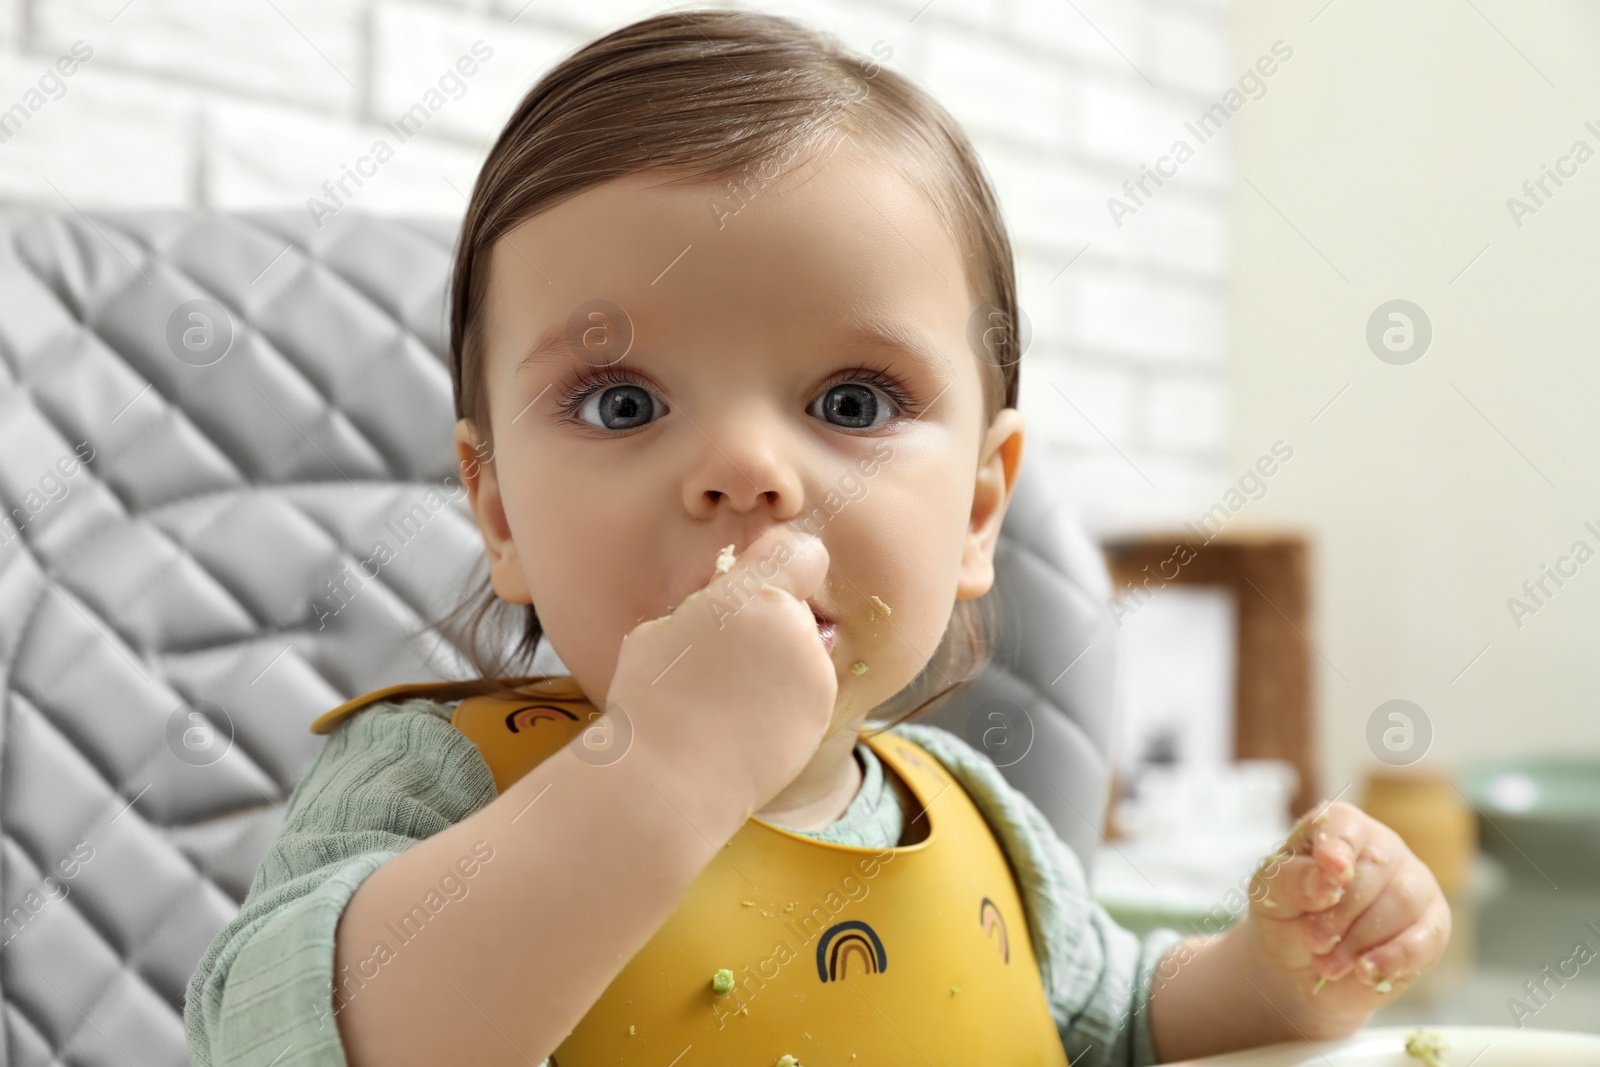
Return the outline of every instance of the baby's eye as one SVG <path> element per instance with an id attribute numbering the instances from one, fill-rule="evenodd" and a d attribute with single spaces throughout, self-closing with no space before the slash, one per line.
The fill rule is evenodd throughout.
<path id="1" fill-rule="evenodd" d="M 859 430 L 875 428 L 893 416 L 896 403 L 885 389 L 859 380 L 846 380 L 828 387 L 811 406 L 811 413 L 842 428 Z"/>
<path id="2" fill-rule="evenodd" d="M 631 384 L 596 389 L 578 407 L 577 416 L 584 421 L 604 429 L 619 430 L 631 429 L 650 422 L 658 406 L 664 409 L 644 388 Z"/>

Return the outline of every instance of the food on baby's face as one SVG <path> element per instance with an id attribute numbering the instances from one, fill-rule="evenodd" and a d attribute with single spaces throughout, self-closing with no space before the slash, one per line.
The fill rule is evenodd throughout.
<path id="1" fill-rule="evenodd" d="M 863 661 L 858 661 L 851 665 L 850 669 L 858 677 L 865 674 L 869 669 L 867 664 Z"/>
<path id="2" fill-rule="evenodd" d="M 713 991 L 718 995 L 725 995 L 734 988 L 734 975 L 730 969 L 723 968 L 716 971 L 711 982 Z"/>
<path id="3" fill-rule="evenodd" d="M 664 614 L 651 620 L 652 627 L 662 625 L 669 621 L 671 617 L 678 605 L 669 605 Z M 702 592 L 697 590 L 686 597 L 682 603 L 686 604 Z"/>
<path id="4" fill-rule="evenodd" d="M 892 609 L 876 595 L 869 597 L 875 606 L 874 608 L 869 608 L 869 621 L 874 622 L 878 621 L 878 611 L 881 611 L 885 619 L 892 613 Z"/>
<path id="5" fill-rule="evenodd" d="M 733 565 L 736 559 L 733 544 L 729 544 L 721 549 L 715 562 L 715 569 L 714 574 L 719 575 L 727 572 Z"/>
<path id="6" fill-rule="evenodd" d="M 1449 1047 L 1438 1032 L 1419 1028 L 1408 1033 L 1405 1046 L 1405 1050 L 1408 1056 L 1421 1060 L 1428 1067 L 1446 1067 L 1441 1054 Z"/>

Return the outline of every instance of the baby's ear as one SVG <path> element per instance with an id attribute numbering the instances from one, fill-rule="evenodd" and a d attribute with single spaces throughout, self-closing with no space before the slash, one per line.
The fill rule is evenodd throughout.
<path id="1" fill-rule="evenodd" d="M 993 557 L 999 534 L 1020 467 L 1024 437 L 1024 426 L 1021 414 L 1016 408 L 1006 408 L 997 413 L 985 436 L 980 454 L 968 531 L 962 559 L 956 599 L 971 599 L 983 596 L 994 585 Z"/>
<path id="2" fill-rule="evenodd" d="M 459 468 L 472 512 L 483 536 L 492 585 L 497 595 L 509 603 L 531 603 L 531 597 L 506 517 L 490 445 L 479 436 L 470 420 L 463 418 L 457 422 L 454 436 Z"/>

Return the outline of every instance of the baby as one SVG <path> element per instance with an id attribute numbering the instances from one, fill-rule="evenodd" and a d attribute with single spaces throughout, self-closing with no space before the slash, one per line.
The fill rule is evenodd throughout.
<path id="1" fill-rule="evenodd" d="M 487 552 L 486 603 L 471 616 L 494 628 L 492 607 L 514 605 L 522 626 L 510 664 L 469 651 L 483 678 L 454 715 L 446 699 L 374 700 L 341 721 L 299 788 L 238 919 L 217 936 L 190 985 L 187 1020 L 195 1063 L 518 1064 L 650 1063 L 896 1062 L 1159 1063 L 1271 1042 L 1348 1035 L 1441 956 L 1451 918 L 1436 881 L 1393 832 L 1347 804 L 1320 805 L 1256 874 L 1248 916 L 1221 936 L 1184 940 L 1171 930 L 1136 939 L 1091 900 L 1079 864 L 1028 800 L 954 735 L 904 721 L 983 667 L 981 600 L 1023 451 L 1013 259 L 993 194 L 958 125 L 913 84 L 778 17 L 691 10 L 644 20 L 596 41 L 549 72 L 517 108 L 487 158 L 466 212 L 453 277 L 451 349 L 462 473 Z M 541 636 L 570 672 L 570 700 L 537 705 L 556 727 L 586 698 L 595 713 L 568 745 L 509 775 L 458 728 L 469 703 L 517 692 Z M 446 877 L 456 889 L 395 952 L 375 953 Z M 815 929 L 783 902 L 811 893 L 830 902 Z M 354 964 L 364 981 L 336 1003 L 332 986 Z M 922 679 L 945 684 L 906 711 Z"/>

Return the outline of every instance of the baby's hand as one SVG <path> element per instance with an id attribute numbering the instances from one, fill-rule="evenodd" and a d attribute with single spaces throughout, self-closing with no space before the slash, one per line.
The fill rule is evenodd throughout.
<path id="1" fill-rule="evenodd" d="M 831 559 L 822 540 L 797 528 L 779 526 L 758 537 L 728 566 L 720 557 L 711 579 L 665 616 L 639 624 L 625 637 L 606 699 L 608 708 L 620 708 L 634 724 L 634 747 L 693 785 L 698 795 L 757 811 L 799 774 L 814 755 L 831 720 L 838 693 L 837 674 L 806 599 L 822 586 Z"/>
<path id="2" fill-rule="evenodd" d="M 1435 877 L 1391 829 L 1349 804 L 1335 802 L 1302 816 L 1280 852 L 1268 857 L 1252 881 L 1249 945 L 1255 969 L 1292 996 L 1302 1018 L 1330 1024 L 1317 1030 L 1353 1029 L 1441 959 L 1451 931 L 1451 913 Z"/>

